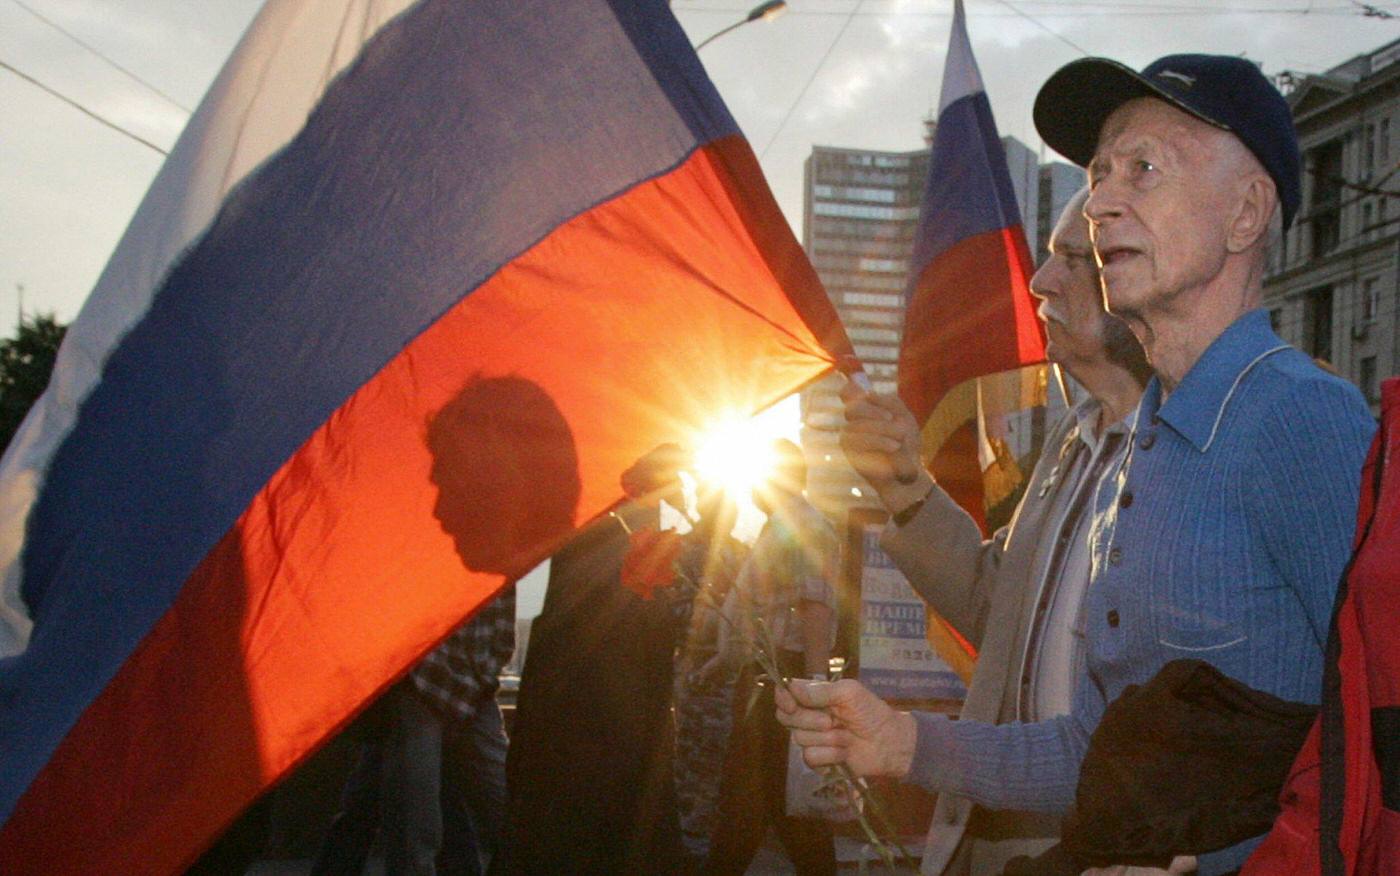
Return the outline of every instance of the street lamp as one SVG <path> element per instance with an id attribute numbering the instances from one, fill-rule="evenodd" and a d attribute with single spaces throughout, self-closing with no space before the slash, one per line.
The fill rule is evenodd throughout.
<path id="1" fill-rule="evenodd" d="M 770 0 L 752 8 L 745 18 L 730 25 L 711 35 L 696 46 L 696 51 L 718 38 L 744 25 L 758 20 L 771 21 L 783 13 L 787 7 L 785 0 Z"/>

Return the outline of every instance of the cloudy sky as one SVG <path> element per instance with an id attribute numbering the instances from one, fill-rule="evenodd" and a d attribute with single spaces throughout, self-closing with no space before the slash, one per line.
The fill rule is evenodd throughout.
<path id="1" fill-rule="evenodd" d="M 160 154 L 95 122 L 12 72 L 17 69 L 162 148 L 170 146 L 262 0 L 0 0 L 0 65 L 0 104 L 0 333 L 9 334 L 18 308 L 17 285 L 23 284 L 26 311 L 53 311 L 65 322 L 76 314 L 161 161 Z M 901 150 L 921 145 L 921 120 L 936 104 L 953 0 L 790 0 L 790 11 L 773 22 L 747 25 L 706 47 L 702 55 L 710 74 L 753 145 L 795 232 L 800 233 L 802 162 L 814 144 Z M 1030 118 L 1036 88 L 1059 66 L 1083 54 L 1110 55 L 1137 67 L 1169 52 L 1194 51 L 1240 54 L 1261 62 L 1265 71 L 1317 72 L 1400 37 L 1400 19 L 1381 18 L 1349 0 L 967 0 L 969 30 L 1001 130 L 1039 148 Z M 743 16 L 749 0 L 673 0 L 675 13 L 696 42 Z M 142 86 L 41 20 L 50 20 L 164 94 Z M 1400 1 L 1373 0 L 1373 13 L 1400 15 Z"/>

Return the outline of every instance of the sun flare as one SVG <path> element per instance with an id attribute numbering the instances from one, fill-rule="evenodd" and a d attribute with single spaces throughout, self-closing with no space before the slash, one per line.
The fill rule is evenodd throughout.
<path id="1" fill-rule="evenodd" d="M 751 490 L 767 477 L 773 466 L 773 454 L 770 447 L 771 440 L 758 435 L 751 422 L 737 419 L 719 423 L 704 435 L 698 446 L 695 459 L 697 473 L 701 479 L 722 486 L 733 498 L 740 499 L 748 496 Z"/>
<path id="2" fill-rule="evenodd" d="M 800 431 L 800 405 L 797 396 L 791 396 L 751 419 L 732 415 L 719 419 L 696 440 L 695 466 L 698 477 L 714 484 L 722 485 L 729 495 L 741 503 L 747 501 L 751 490 L 770 476 L 775 462 L 771 446 L 776 439 L 785 438 L 796 441 Z"/>

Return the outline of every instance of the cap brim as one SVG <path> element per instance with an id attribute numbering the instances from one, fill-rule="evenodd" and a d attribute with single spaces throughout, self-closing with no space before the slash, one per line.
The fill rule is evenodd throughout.
<path id="1" fill-rule="evenodd" d="M 1216 127 L 1229 129 L 1125 65 L 1107 58 L 1087 58 L 1071 62 L 1053 74 L 1040 90 L 1034 103 L 1033 116 L 1036 129 L 1046 144 L 1080 166 L 1087 166 L 1093 157 L 1102 126 L 1112 112 L 1130 100 L 1141 97 L 1156 97 Z"/>

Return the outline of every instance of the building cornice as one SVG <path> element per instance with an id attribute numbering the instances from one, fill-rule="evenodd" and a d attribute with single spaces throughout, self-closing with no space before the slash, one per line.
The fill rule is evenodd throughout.
<path id="1" fill-rule="evenodd" d="M 1344 89 L 1344 93 L 1339 94 L 1331 100 L 1299 114 L 1295 109 L 1295 125 L 1302 135 L 1304 127 L 1310 127 L 1315 124 L 1323 125 L 1325 117 L 1337 113 L 1347 115 L 1349 104 L 1363 102 L 1375 97 L 1378 90 L 1400 84 L 1400 64 L 1392 64 L 1380 72 L 1356 82 L 1349 82 L 1324 76 L 1310 77 L 1311 85 L 1305 83 L 1300 89 L 1300 100 L 1311 90 L 1325 90 Z"/>

